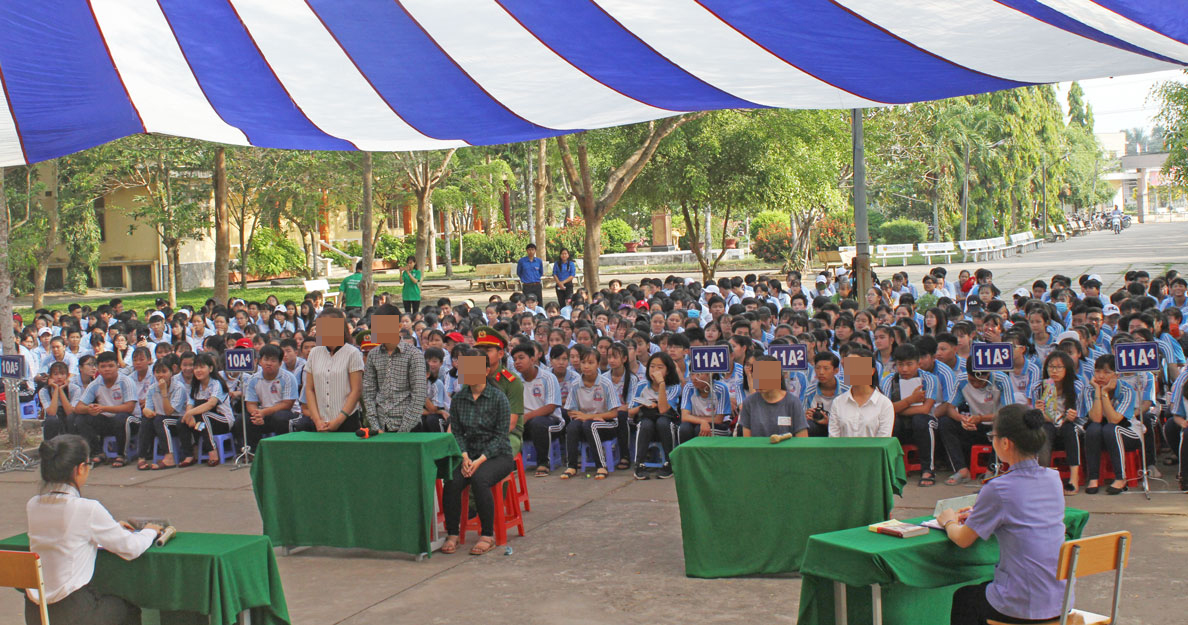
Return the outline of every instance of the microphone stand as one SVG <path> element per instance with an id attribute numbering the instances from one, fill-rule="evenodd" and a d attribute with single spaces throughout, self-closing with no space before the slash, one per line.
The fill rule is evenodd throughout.
<path id="1" fill-rule="evenodd" d="M 253 455 L 251 448 L 248 442 L 248 419 L 246 411 L 246 380 L 241 398 L 241 419 L 243 426 L 243 446 L 241 451 L 235 459 L 235 465 L 230 471 L 234 471 L 250 467 Z M 241 372 L 241 378 L 246 374 Z"/>

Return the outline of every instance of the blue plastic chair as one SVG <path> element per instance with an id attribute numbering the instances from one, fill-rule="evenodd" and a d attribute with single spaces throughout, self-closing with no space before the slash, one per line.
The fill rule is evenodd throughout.
<path id="1" fill-rule="evenodd" d="M 163 451 L 160 448 L 160 439 L 154 439 L 154 460 L 154 464 L 159 464 L 163 459 L 167 450 Z M 172 441 L 175 452 L 174 462 L 177 463 L 181 461 L 178 458 L 179 452 L 181 448 L 181 443 L 179 437 L 175 436 L 171 436 Z"/>
<path id="2" fill-rule="evenodd" d="M 550 471 L 554 470 L 564 464 L 561 444 L 559 439 L 555 438 L 551 442 L 548 463 Z M 526 466 L 537 466 L 539 463 L 535 456 L 535 446 L 529 441 L 525 441 L 522 450 L 523 461 Z"/>
<path id="3" fill-rule="evenodd" d="M 114 459 L 120 456 L 116 447 L 116 437 L 112 436 L 108 436 L 103 438 L 102 444 L 103 452 L 106 458 L 110 459 Z M 137 451 L 135 445 L 130 438 L 126 444 L 124 457 L 129 459 L 134 457 Z"/>
<path id="4" fill-rule="evenodd" d="M 617 439 L 607 440 L 602 444 L 608 472 L 614 472 L 619 459 Z M 580 471 L 585 471 L 596 466 L 591 453 L 589 444 L 583 442 L 579 444 L 580 454 Z"/>
<path id="5" fill-rule="evenodd" d="M 214 440 L 218 449 L 220 464 L 235 460 L 236 454 L 236 446 L 233 434 L 228 433 L 213 436 Z M 199 435 L 200 437 L 198 458 L 201 461 L 205 456 L 208 451 L 204 448 L 208 438 L 204 433 Z"/>

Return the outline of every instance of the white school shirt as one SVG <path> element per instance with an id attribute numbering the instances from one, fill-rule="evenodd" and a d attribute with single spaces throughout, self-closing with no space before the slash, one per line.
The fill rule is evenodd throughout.
<path id="1" fill-rule="evenodd" d="M 79 403 L 86 404 L 97 404 L 107 406 L 119 405 L 129 401 L 137 401 L 137 391 L 135 382 L 123 374 L 119 374 L 116 380 L 110 387 L 105 384 L 102 376 L 97 376 L 86 388 L 79 399 Z M 103 416 L 114 416 L 114 413 L 102 412 Z"/>
<path id="2" fill-rule="evenodd" d="M 622 405 L 612 384 L 600 375 L 591 386 L 587 387 L 584 381 L 581 377 L 570 385 L 565 407 L 570 411 L 574 410 L 588 414 L 604 413 Z"/>
<path id="3" fill-rule="evenodd" d="M 264 379 L 262 372 L 258 371 L 246 380 L 244 391 L 244 398 L 246 402 L 256 402 L 260 408 L 269 408 L 282 401 L 292 400 L 296 402 L 298 395 L 297 382 L 293 375 L 282 367 L 278 371 L 276 377 L 271 380 Z"/>
<path id="4" fill-rule="evenodd" d="M 152 411 L 159 416 L 178 418 L 185 412 L 188 401 L 189 386 L 177 382 L 177 378 L 171 378 L 168 390 L 169 402 L 171 410 L 167 415 L 164 409 L 164 399 L 154 377 L 154 382 L 147 390 L 145 398 L 145 408 Z"/>
<path id="5" fill-rule="evenodd" d="M 533 380 L 529 381 L 521 375 L 520 379 L 523 385 L 523 395 L 524 413 L 531 412 L 549 404 L 557 406 L 551 415 L 560 417 L 562 404 L 560 384 L 553 372 L 537 368 L 536 375 Z"/>
<path id="6" fill-rule="evenodd" d="M 199 385 L 197 391 L 192 394 L 187 387 L 187 409 L 203 403 L 212 398 L 216 398 L 218 401 L 213 410 L 204 413 L 229 425 L 233 424 L 234 420 L 229 400 L 229 393 L 225 392 L 217 380 L 213 377 L 217 373 L 212 373 L 205 386 Z"/>
<path id="7" fill-rule="evenodd" d="M 126 560 L 135 559 L 150 547 L 157 534 L 148 528 L 133 533 L 120 526 L 112 516 L 98 501 L 82 498 L 72 485 L 55 485 L 48 494 L 31 497 L 26 507 L 30 551 L 40 555 L 47 601 L 51 604 L 61 600 L 89 583 L 93 576 L 97 551 L 100 546 Z M 30 600 L 36 602 L 39 598 L 37 589 L 30 589 L 25 591 Z"/>

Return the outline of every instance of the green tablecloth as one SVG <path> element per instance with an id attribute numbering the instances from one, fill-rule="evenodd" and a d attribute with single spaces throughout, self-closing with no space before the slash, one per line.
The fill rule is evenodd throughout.
<path id="1" fill-rule="evenodd" d="M 870 584 L 881 584 L 885 624 L 945 625 L 949 623 L 953 593 L 960 587 L 991 580 L 999 555 L 996 539 L 977 541 L 965 550 L 952 543 L 943 532 L 932 530 L 928 535 L 904 539 L 873 533 L 865 526 L 810 537 L 802 571 L 802 585 L 798 625 L 834 625 L 833 580 L 849 584 L 847 592 L 848 621 L 852 624 L 872 623 Z M 1065 515 L 1067 539 L 1079 538 L 1089 517 L 1089 512 L 1067 507 Z M 920 522 L 932 517 L 926 516 L 910 520 Z"/>
<path id="2" fill-rule="evenodd" d="M 239 612 L 251 608 L 253 625 L 280 625 L 289 623 L 287 606 L 271 543 L 266 536 L 214 534 L 181 532 L 163 547 L 153 546 L 138 558 L 128 562 L 107 551 L 99 552 L 91 585 L 101 592 L 121 597 L 145 609 L 163 611 L 161 623 L 192 622 L 194 618 L 168 612 L 184 612 L 208 615 L 210 625 L 230 625 L 237 622 Z M 0 541 L 0 549 L 28 551 L 28 536 L 21 534 Z"/>
<path id="3" fill-rule="evenodd" d="M 900 443 L 894 438 L 797 438 L 772 445 L 767 438 L 699 437 L 677 447 L 672 455 L 681 520 L 686 576 L 711 578 L 799 571 L 809 536 L 886 520 L 893 506 L 893 494 L 900 494 L 906 480 Z"/>
<path id="4" fill-rule="evenodd" d="M 326 546 L 403 552 L 417 554 L 430 552 L 430 532 L 434 521 L 435 479 L 449 477 L 461 462 L 460 449 L 451 433 L 386 433 L 371 439 L 360 439 L 352 433 L 327 433 L 301 432 L 263 439 L 251 466 L 253 486 L 265 533 L 277 546 Z"/>

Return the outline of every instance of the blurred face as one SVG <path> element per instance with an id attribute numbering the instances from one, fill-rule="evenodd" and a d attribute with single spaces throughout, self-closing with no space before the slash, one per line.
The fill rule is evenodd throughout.
<path id="1" fill-rule="evenodd" d="M 107 384 L 111 384 L 117 379 L 119 370 L 117 363 L 113 362 L 105 362 L 98 365 L 99 373 Z"/>
<path id="2" fill-rule="evenodd" d="M 936 357 L 946 362 L 952 362 L 956 357 L 956 351 L 954 346 L 946 342 L 938 342 Z"/>
<path id="3" fill-rule="evenodd" d="M 1056 358 L 1049 361 L 1047 365 L 1048 377 L 1054 382 L 1058 383 L 1063 381 L 1067 373 L 1064 364 L 1060 359 Z"/>
<path id="4" fill-rule="evenodd" d="M 837 371 L 830 360 L 822 360 L 815 363 L 814 369 L 819 383 L 827 383 L 831 386 L 835 381 Z"/>
<path id="5" fill-rule="evenodd" d="M 195 363 L 192 368 L 194 378 L 200 383 L 205 383 L 209 380 L 211 373 L 211 368 L 204 363 Z"/>
<path id="6" fill-rule="evenodd" d="M 531 370 L 535 368 L 535 364 L 532 357 L 525 352 L 520 352 L 513 355 L 513 362 L 516 370 L 522 375 L 527 375 Z"/>
<path id="7" fill-rule="evenodd" d="M 599 357 L 595 354 L 591 354 L 582 359 L 581 364 L 581 374 L 587 379 L 596 378 L 599 372 Z"/>

